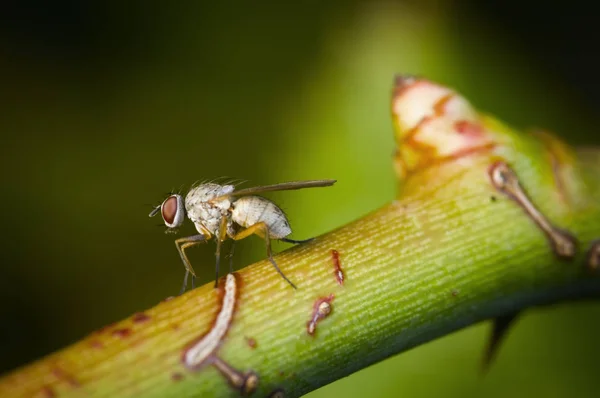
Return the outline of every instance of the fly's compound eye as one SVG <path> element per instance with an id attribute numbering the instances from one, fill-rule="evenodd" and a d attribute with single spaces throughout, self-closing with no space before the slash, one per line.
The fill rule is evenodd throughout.
<path id="1" fill-rule="evenodd" d="M 183 200 L 181 196 L 176 194 L 170 196 L 166 199 L 165 199 L 160 208 L 162 217 L 167 227 L 172 228 L 177 228 L 183 223 L 185 214 L 185 210 Z"/>

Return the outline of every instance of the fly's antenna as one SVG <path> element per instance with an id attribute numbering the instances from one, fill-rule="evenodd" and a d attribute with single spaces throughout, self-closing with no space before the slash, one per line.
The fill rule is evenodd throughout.
<path id="1" fill-rule="evenodd" d="M 157 205 L 159 206 L 155 206 L 151 212 L 149 213 L 149 217 L 153 217 L 160 211 L 161 207 L 161 205 Z"/>
<path id="2" fill-rule="evenodd" d="M 153 217 L 160 211 L 162 204 L 162 203 L 158 205 L 149 204 L 145 204 L 145 206 L 150 206 L 152 209 L 149 214 L 149 217 Z"/>
<path id="3" fill-rule="evenodd" d="M 149 214 L 149 217 L 154 217 L 160 210 L 162 205 L 162 201 L 161 204 L 157 205 L 153 204 L 145 204 L 145 206 L 149 206 L 153 208 Z M 164 192 L 163 197 L 166 198 L 172 195 L 174 193 L 170 192 L 169 193 L 165 193 Z"/>

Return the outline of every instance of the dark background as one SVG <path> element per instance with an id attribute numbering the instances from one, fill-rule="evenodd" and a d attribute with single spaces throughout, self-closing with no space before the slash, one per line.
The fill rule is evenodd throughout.
<path id="1" fill-rule="evenodd" d="M 151 204 L 159 204 L 166 192 L 201 179 L 226 176 L 251 180 L 249 184 L 265 184 L 296 179 L 337 178 L 336 187 L 270 195 L 289 213 L 296 238 L 301 239 L 326 232 L 393 199 L 395 189 L 391 161 L 393 143 L 388 106 L 393 73 L 416 73 L 456 88 L 479 107 L 520 128 L 546 127 L 575 144 L 599 144 L 596 119 L 600 90 L 597 15 L 587 2 L 554 3 L 505 1 L 309 1 L 292 3 L 196 2 L 84 2 L 72 1 L 5 1 L 0 7 L 0 115 L 3 225 L 0 276 L 0 372 L 5 372 L 73 342 L 95 329 L 152 305 L 178 291 L 183 270 L 170 237 L 154 226 L 161 220 L 147 218 Z M 516 326 L 487 379 L 480 379 L 477 371 L 487 325 L 473 327 L 381 363 L 315 393 L 311 396 L 470 396 L 503 396 L 596 397 L 600 306 L 589 304 L 568 304 L 527 314 Z M 208 244 L 192 253 L 192 261 L 206 283 L 211 279 L 214 247 Z M 239 268 L 263 256 L 261 245 L 250 239 L 235 254 Z"/>

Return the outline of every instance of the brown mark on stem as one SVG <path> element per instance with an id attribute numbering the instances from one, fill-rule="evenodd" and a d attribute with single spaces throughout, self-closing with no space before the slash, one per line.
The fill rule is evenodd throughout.
<path id="1" fill-rule="evenodd" d="M 483 128 L 481 124 L 475 123 L 471 121 L 465 120 L 462 120 L 455 122 L 454 127 L 457 132 L 462 135 L 467 136 L 480 137 L 483 133 Z"/>
<path id="2" fill-rule="evenodd" d="M 138 312 L 132 316 L 132 321 L 135 323 L 142 323 L 147 321 L 150 320 L 150 316 L 143 312 Z"/>
<path id="3" fill-rule="evenodd" d="M 95 349 L 100 349 L 104 348 L 104 347 L 103 343 L 97 340 L 93 340 L 90 342 L 90 346 Z"/>
<path id="4" fill-rule="evenodd" d="M 404 143 L 413 142 L 415 137 L 419 132 L 420 129 L 427 123 L 435 119 L 436 118 L 443 117 L 446 111 L 445 108 L 449 101 L 455 97 L 455 93 L 451 93 L 441 97 L 432 107 L 433 115 L 427 115 L 422 117 L 418 124 L 409 130 L 406 134 L 404 138 Z"/>
<path id="5" fill-rule="evenodd" d="M 537 137 L 546 149 L 551 166 L 554 180 L 557 191 L 561 200 L 567 203 L 569 202 L 565 181 L 565 177 L 563 174 L 562 166 L 565 161 L 567 161 L 567 154 L 564 147 L 560 141 L 551 134 L 542 130 L 537 130 L 532 133 Z"/>
<path id="6" fill-rule="evenodd" d="M 129 336 L 132 332 L 133 331 L 129 328 L 120 328 L 112 331 L 112 336 L 121 338 L 125 338 Z"/>
<path id="7" fill-rule="evenodd" d="M 600 264 L 600 239 L 592 242 L 591 246 L 588 250 L 586 258 L 586 262 L 589 269 L 595 271 L 599 268 Z"/>
<path id="8" fill-rule="evenodd" d="M 52 372 L 57 379 L 57 380 L 66 382 L 69 385 L 74 388 L 76 388 L 80 387 L 80 385 L 79 381 L 75 379 L 75 377 L 67 373 L 59 367 L 55 366 L 52 370 Z"/>
<path id="9" fill-rule="evenodd" d="M 233 368 L 228 364 L 219 358 L 214 356 L 212 363 L 215 367 L 228 381 L 231 386 L 240 392 L 241 396 L 247 396 L 253 394 L 257 389 L 259 382 L 259 378 L 255 372 L 249 371 L 244 374 Z"/>
<path id="10" fill-rule="evenodd" d="M 247 344 L 251 349 L 255 349 L 257 347 L 257 343 L 256 339 L 255 339 L 251 337 L 245 337 Z"/>
<path id="11" fill-rule="evenodd" d="M 405 179 L 419 171 L 448 162 L 493 150 L 498 145 L 470 104 L 456 92 L 423 79 L 409 76 L 397 76 L 392 97 L 392 116 L 396 130 L 396 146 L 395 167 L 399 177 Z"/>
<path id="12" fill-rule="evenodd" d="M 243 373 L 235 369 L 217 356 L 217 351 L 227 333 L 232 322 L 236 307 L 239 294 L 239 283 L 237 274 L 232 273 L 226 276 L 224 286 L 220 286 L 217 291 L 221 299 L 221 306 L 214 321 L 212 326 L 209 331 L 186 346 L 183 352 L 182 361 L 186 368 L 193 371 L 198 370 L 208 365 L 212 365 L 227 379 L 228 383 L 243 395 L 251 395 L 257 388 L 259 381 L 258 375 L 252 371 Z"/>
<path id="13" fill-rule="evenodd" d="M 344 274 L 341 266 L 340 255 L 338 251 L 334 249 L 332 250 L 331 251 L 332 259 L 334 267 L 334 275 L 338 284 L 343 287 L 344 281 Z"/>
<path id="14" fill-rule="evenodd" d="M 549 240 L 556 255 L 562 259 L 571 259 L 576 255 L 577 247 L 577 242 L 575 238 L 567 232 L 554 227 L 539 211 L 530 200 L 522 188 L 516 175 L 512 169 L 504 162 L 498 161 L 489 168 L 489 173 L 493 186 L 521 206 L 526 213 L 546 235 Z"/>
<path id="15" fill-rule="evenodd" d="M 268 398 L 285 398 L 285 393 L 283 389 L 276 389 L 268 395 Z"/>
<path id="16" fill-rule="evenodd" d="M 443 156 L 438 156 L 436 159 L 424 164 L 424 167 L 428 167 L 430 166 L 452 161 L 465 157 L 490 151 L 496 148 L 497 144 L 491 142 L 475 147 L 469 147 L 458 150 L 451 154 Z"/>
<path id="17" fill-rule="evenodd" d="M 183 379 L 183 375 L 181 373 L 177 372 L 176 372 L 171 375 L 171 379 L 174 381 L 181 381 Z"/>
<path id="18" fill-rule="evenodd" d="M 402 94 L 402 93 L 406 88 L 411 86 L 421 79 L 420 77 L 415 75 L 402 74 L 398 74 L 394 76 L 394 95 L 398 96 Z"/>
<path id="19" fill-rule="evenodd" d="M 332 309 L 331 303 L 335 297 L 331 293 L 328 297 L 320 298 L 316 300 L 313 308 L 313 312 L 311 318 L 307 324 L 307 331 L 309 335 L 314 336 L 316 329 L 317 323 L 321 320 L 326 317 L 331 313 Z"/>
<path id="20" fill-rule="evenodd" d="M 56 397 L 56 393 L 55 392 L 51 386 L 44 386 L 41 390 L 39 396 L 45 398 L 52 398 Z"/>

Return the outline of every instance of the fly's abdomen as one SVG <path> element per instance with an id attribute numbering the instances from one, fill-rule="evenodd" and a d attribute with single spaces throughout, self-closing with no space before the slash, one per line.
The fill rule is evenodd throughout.
<path id="1" fill-rule="evenodd" d="M 269 231 L 269 238 L 280 239 L 287 236 L 292 232 L 286 216 L 280 208 L 272 202 L 262 197 L 256 196 L 246 196 L 240 198 L 233 203 L 232 218 L 234 222 L 245 228 L 250 227 L 260 222 L 265 223 Z"/>

